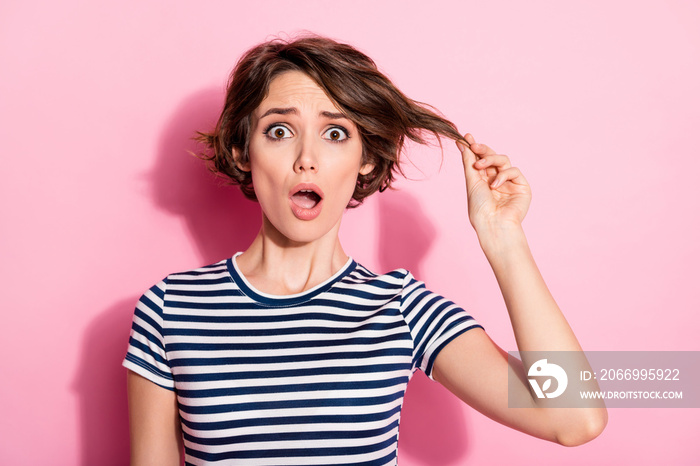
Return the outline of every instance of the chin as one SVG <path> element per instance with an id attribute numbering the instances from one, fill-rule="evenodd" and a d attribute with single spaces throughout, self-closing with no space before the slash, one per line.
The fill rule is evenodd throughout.
<path id="1" fill-rule="evenodd" d="M 307 244 L 321 239 L 325 237 L 333 231 L 334 224 L 329 224 L 328 222 L 324 222 L 322 218 L 317 218 L 310 221 L 305 221 L 294 218 L 278 223 L 271 220 L 266 215 L 266 223 L 270 233 L 278 235 L 293 243 Z"/>
<path id="2" fill-rule="evenodd" d="M 317 233 L 309 230 L 301 232 L 299 231 L 291 232 L 287 234 L 282 233 L 282 236 L 290 243 L 294 245 L 306 245 L 317 241 L 323 239 L 326 235 L 322 233 Z"/>

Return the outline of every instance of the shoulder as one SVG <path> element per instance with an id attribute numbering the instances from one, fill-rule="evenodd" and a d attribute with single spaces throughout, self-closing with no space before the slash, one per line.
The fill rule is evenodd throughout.
<path id="1" fill-rule="evenodd" d="M 346 280 L 347 281 L 359 284 L 373 284 L 377 286 L 394 287 L 401 287 L 405 282 L 408 276 L 412 278 L 411 273 L 405 269 L 396 269 L 385 273 L 379 274 L 371 271 L 360 263 L 355 263 L 354 269 L 347 275 Z"/>
<path id="2" fill-rule="evenodd" d="M 416 281 L 412 274 L 406 269 L 396 269 L 385 273 L 377 274 L 360 264 L 356 263 L 354 269 L 344 277 L 338 285 L 342 287 L 352 288 L 383 295 L 388 294 L 396 295 L 404 293 L 405 289 L 412 287 Z"/>
<path id="3" fill-rule="evenodd" d="M 179 289 L 211 285 L 230 282 L 230 276 L 228 272 L 227 263 L 231 259 L 224 259 L 215 263 L 204 266 L 172 273 L 167 275 L 144 292 L 139 301 L 148 303 L 151 302 L 161 307 L 167 299 L 167 295 L 173 291 Z"/>
<path id="4" fill-rule="evenodd" d="M 228 273 L 228 265 L 231 259 L 230 258 L 221 260 L 215 263 L 200 267 L 168 274 L 163 280 L 166 284 L 183 280 L 196 281 L 214 278 L 229 274 Z"/>

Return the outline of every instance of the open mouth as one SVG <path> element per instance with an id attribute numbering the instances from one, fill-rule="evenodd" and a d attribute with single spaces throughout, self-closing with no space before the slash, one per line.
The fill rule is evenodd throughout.
<path id="1" fill-rule="evenodd" d="M 317 217 L 320 213 L 322 209 L 323 199 L 323 192 L 319 187 L 312 183 L 300 183 L 293 188 L 290 192 L 289 198 L 291 207 L 293 212 L 296 217 L 302 220 L 311 220 Z"/>
<path id="2" fill-rule="evenodd" d="M 315 207 L 321 200 L 321 196 L 313 190 L 309 189 L 302 189 L 291 196 L 292 202 L 299 207 L 305 209 L 311 209 Z"/>

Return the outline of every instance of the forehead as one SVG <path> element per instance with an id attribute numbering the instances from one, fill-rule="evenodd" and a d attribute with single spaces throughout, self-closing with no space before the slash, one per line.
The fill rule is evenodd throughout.
<path id="1" fill-rule="evenodd" d="M 287 71 L 277 76 L 271 81 L 267 94 L 254 113 L 254 116 L 258 118 L 268 109 L 277 107 L 282 108 L 295 108 L 301 111 L 305 108 L 309 108 L 318 111 L 338 111 L 338 109 L 325 93 L 309 76 L 302 72 L 298 71 Z"/>

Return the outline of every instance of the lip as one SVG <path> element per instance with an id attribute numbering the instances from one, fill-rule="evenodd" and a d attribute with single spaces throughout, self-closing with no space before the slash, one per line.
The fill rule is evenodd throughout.
<path id="1" fill-rule="evenodd" d="M 324 196 L 323 191 L 318 186 L 313 183 L 299 183 L 290 190 L 288 197 L 290 206 L 294 215 L 301 220 L 313 220 L 321 213 Z M 318 195 L 320 199 L 316 205 L 312 209 L 307 209 L 299 206 L 292 201 L 292 195 L 302 190 L 308 190 L 312 191 Z"/>

